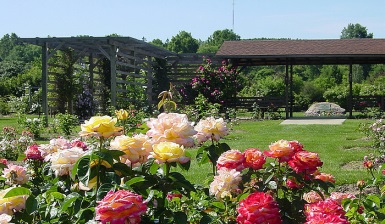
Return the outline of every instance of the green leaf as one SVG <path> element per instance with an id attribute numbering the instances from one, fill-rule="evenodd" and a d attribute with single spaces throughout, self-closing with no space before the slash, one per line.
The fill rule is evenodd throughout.
<path id="1" fill-rule="evenodd" d="M 69 194 L 64 200 L 64 201 L 61 206 L 61 210 L 63 211 L 67 211 L 68 207 L 72 206 L 74 202 L 75 201 L 80 198 L 80 195 L 79 194 L 74 192 L 74 193 Z"/>
<path id="2" fill-rule="evenodd" d="M 36 211 L 38 207 L 38 202 L 34 196 L 32 195 L 31 195 L 27 198 L 25 207 L 26 211 L 29 215 L 35 212 L 36 212 Z"/>
<path id="3" fill-rule="evenodd" d="M 113 169 L 118 172 L 120 172 L 122 176 L 130 176 L 132 175 L 132 171 L 131 168 L 126 165 L 126 164 L 118 162 L 119 163 L 114 163 L 113 165 Z"/>
<path id="4" fill-rule="evenodd" d="M 169 175 L 169 177 L 173 180 L 173 184 L 176 186 L 178 186 L 183 187 L 186 191 L 190 192 L 191 191 L 195 191 L 195 189 L 193 185 L 181 174 L 177 172 L 171 172 Z"/>
<path id="5" fill-rule="evenodd" d="M 221 149 L 222 153 L 227 151 L 231 150 L 230 146 L 226 143 L 220 143 L 219 145 L 218 143 L 218 147 Z"/>
<path id="6" fill-rule="evenodd" d="M 77 174 L 80 181 L 86 186 L 88 186 L 88 184 L 90 177 L 90 172 L 91 174 L 90 167 L 90 156 L 84 156 L 78 160 L 72 172 L 74 177 Z M 76 170 L 75 168 L 76 166 Z"/>
<path id="7" fill-rule="evenodd" d="M 221 209 L 225 210 L 225 206 L 223 202 L 212 202 L 211 204 L 216 207 Z"/>
<path id="8" fill-rule="evenodd" d="M 157 171 L 159 168 L 159 164 L 154 162 L 154 160 L 150 167 L 148 171 L 149 171 L 150 174 L 154 174 L 158 172 Z"/>
<path id="9" fill-rule="evenodd" d="M 97 192 L 97 196 L 96 199 L 97 201 L 101 201 L 106 195 L 109 191 L 113 190 L 114 191 L 115 189 L 114 185 L 113 185 L 109 183 L 104 183 L 106 184 L 102 184 L 99 188 Z"/>
<path id="10" fill-rule="evenodd" d="M 17 187 L 15 188 L 14 188 L 10 190 L 5 194 L 3 198 L 13 197 L 15 196 L 26 195 L 30 195 L 31 193 L 31 192 L 28 188 L 22 187 Z"/>
<path id="11" fill-rule="evenodd" d="M 207 214 L 203 214 L 203 215 L 199 223 L 200 224 L 208 224 L 212 223 L 213 219 L 208 215 Z"/>
<path id="12" fill-rule="evenodd" d="M 94 161 L 95 160 L 96 160 L 100 159 L 105 161 L 111 165 L 112 166 L 114 162 L 113 161 L 113 156 L 114 152 L 111 153 L 111 151 L 117 151 L 115 150 L 104 150 L 102 151 L 97 151 L 93 153 L 92 157 Z M 95 154 L 97 158 L 94 158 L 93 154 L 94 156 Z"/>
<path id="13" fill-rule="evenodd" d="M 135 184 L 136 183 L 142 182 L 147 180 L 143 177 L 141 176 L 138 177 L 135 177 L 131 179 L 124 184 L 127 186 L 131 186 Z"/>
<path id="14" fill-rule="evenodd" d="M 187 215 L 183 212 L 174 212 L 174 219 L 175 223 L 180 224 L 185 224 L 189 223 L 187 221 Z"/>
<path id="15" fill-rule="evenodd" d="M 51 195 L 52 196 L 56 199 L 61 200 L 63 200 L 65 197 L 62 193 L 58 192 L 52 192 Z"/>
<path id="16" fill-rule="evenodd" d="M 381 202 L 380 198 L 376 197 L 378 196 L 372 195 L 368 195 L 366 199 L 372 201 L 379 209 L 381 206 Z"/>
<path id="17" fill-rule="evenodd" d="M 178 166 L 182 169 L 188 171 L 190 169 L 191 161 L 190 159 L 188 162 L 181 164 L 183 163 L 178 163 Z"/>

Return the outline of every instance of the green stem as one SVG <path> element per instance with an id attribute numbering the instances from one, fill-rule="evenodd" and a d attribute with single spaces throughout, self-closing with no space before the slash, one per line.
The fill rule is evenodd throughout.
<path id="1" fill-rule="evenodd" d="M 97 165 L 96 169 L 97 167 L 97 177 L 96 175 L 97 181 L 96 186 L 96 190 L 98 190 L 100 186 L 100 170 L 101 160 L 99 156 L 98 160 Z M 104 140 L 104 138 L 102 137 L 100 137 L 99 146 L 99 152 L 101 152 Z"/>

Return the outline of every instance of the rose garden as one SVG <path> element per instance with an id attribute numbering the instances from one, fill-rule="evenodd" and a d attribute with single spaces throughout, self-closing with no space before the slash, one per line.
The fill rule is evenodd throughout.
<path id="1" fill-rule="evenodd" d="M 255 104 L 251 111 L 224 107 L 229 97 L 239 92 L 237 69 L 224 60 L 217 68 L 205 57 L 203 64 L 197 68 L 196 75 L 189 84 L 178 89 L 170 83 L 168 89 L 159 91 L 158 102 L 151 110 L 134 103 L 115 108 L 107 107 L 100 113 L 91 105 L 92 97 L 84 88 L 76 101 L 78 115 L 66 111 L 46 119 L 40 114 L 29 114 L 19 108 L 27 107 L 16 96 L 9 101 L 15 106 L 14 114 L 2 117 L 5 121 L 14 119 L 15 123 L 3 125 L 0 136 L 0 223 L 156 223 L 211 223 L 272 224 L 287 223 L 291 224 L 352 223 L 385 223 L 385 123 L 383 111 L 376 107 L 357 114 L 358 119 L 351 119 L 339 128 L 317 125 L 299 127 L 278 125 L 282 117 L 278 108 L 269 107 L 265 112 Z M 346 170 L 341 164 L 354 167 Z M 255 142 L 267 143 L 253 146 Z"/>

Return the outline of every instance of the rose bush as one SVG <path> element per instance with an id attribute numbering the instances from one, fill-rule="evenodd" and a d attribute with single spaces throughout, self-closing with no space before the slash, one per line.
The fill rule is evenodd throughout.
<path id="1" fill-rule="evenodd" d="M 223 140 L 228 133 L 226 122 L 220 119 L 205 118 L 195 126 L 188 119 L 186 115 L 174 113 L 162 113 L 156 118 L 147 119 L 148 131 L 144 134 L 129 134 L 118 126 L 115 118 L 104 116 L 93 117 L 81 124 L 80 139 L 69 140 L 62 137 L 51 139 L 48 144 L 32 145 L 25 149 L 26 160 L 18 166 L 8 163 L 0 163 L 3 175 L 0 179 L 0 185 L 3 189 L 0 193 L 0 221 L 19 223 L 203 223 L 374 223 L 385 218 L 385 196 L 364 195 L 364 189 L 368 184 L 378 186 L 380 192 L 384 192 L 385 167 L 368 157 L 362 162 L 373 177 L 373 184 L 361 181 L 359 185 L 360 194 L 354 195 L 333 191 L 335 179 L 331 174 L 323 173 L 321 157 L 316 153 L 308 151 L 300 142 L 293 140 L 279 140 L 270 144 L 267 150 L 254 148 L 242 149 L 231 149 Z M 188 171 L 193 159 L 200 165 L 210 163 L 213 169 L 206 182 L 193 185 L 177 168 Z M 196 158 L 191 158 L 188 147 L 199 146 L 196 150 Z"/>

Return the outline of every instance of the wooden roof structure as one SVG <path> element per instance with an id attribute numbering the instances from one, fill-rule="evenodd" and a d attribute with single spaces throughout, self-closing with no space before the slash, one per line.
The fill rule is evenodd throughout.
<path id="1" fill-rule="evenodd" d="M 385 64 L 385 39 L 358 38 L 360 39 L 335 39 L 313 40 L 253 40 L 231 41 L 225 41 L 216 54 L 217 58 L 231 60 L 233 65 L 242 67 L 249 66 L 274 65 L 286 65 L 286 70 L 285 83 L 286 87 L 285 91 L 286 99 L 286 118 L 292 117 L 293 95 L 292 91 L 293 65 L 310 65 L 345 64 L 349 65 L 349 94 L 348 105 L 349 117 L 352 117 L 352 64 Z"/>
<path id="2" fill-rule="evenodd" d="M 306 65 L 329 64 L 385 64 L 385 39 L 359 38 L 361 39 L 335 39 L 313 40 L 253 40 L 231 41 L 225 41 L 216 54 L 217 57 L 231 60 L 234 65 L 242 66 L 275 65 Z"/>

